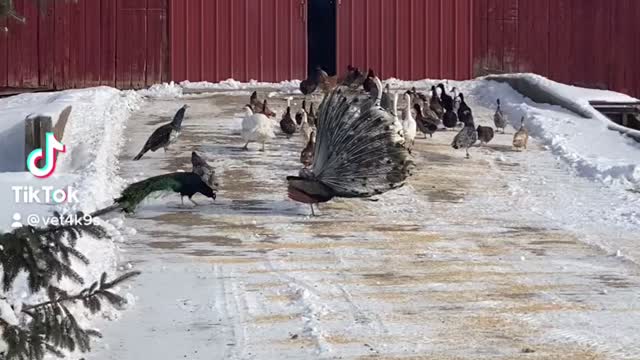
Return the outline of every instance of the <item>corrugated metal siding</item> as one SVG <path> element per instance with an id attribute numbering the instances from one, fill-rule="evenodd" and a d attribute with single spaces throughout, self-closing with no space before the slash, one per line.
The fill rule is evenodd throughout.
<path id="1" fill-rule="evenodd" d="M 640 17 L 640 1 L 630 0 L 603 1 L 598 0 L 474 0 L 475 27 L 474 52 L 474 76 L 492 72 L 534 72 L 562 82 L 591 87 L 608 88 L 640 97 L 640 72 L 635 70 L 640 59 L 640 51 L 637 42 L 640 32 L 637 22 Z"/>
<path id="2" fill-rule="evenodd" d="M 472 44 L 473 38 L 472 0 L 340 0 L 338 7 L 338 71 L 342 73 L 349 63 L 363 69 L 374 68 L 382 78 L 393 77 L 405 79 L 439 78 L 466 79 L 472 75 L 471 61 L 473 48 Z"/>
<path id="3" fill-rule="evenodd" d="M 219 81 L 231 78 L 242 81 L 257 79 L 263 81 L 273 81 L 304 78 L 306 74 L 307 58 L 306 22 L 306 0 L 170 0 L 170 25 L 171 69 L 172 79 L 176 81 L 188 80 L 193 81 Z"/>
<path id="4" fill-rule="evenodd" d="M 104 85 L 117 86 L 121 88 L 138 88 L 167 80 L 167 47 L 166 0 L 85 0 L 74 2 L 56 1 L 43 11 L 37 10 L 32 0 L 15 0 L 16 10 L 27 18 L 27 24 L 20 24 L 10 20 L 0 21 L 0 26 L 8 25 L 9 31 L 0 33 L 0 87 L 61 89 Z"/>

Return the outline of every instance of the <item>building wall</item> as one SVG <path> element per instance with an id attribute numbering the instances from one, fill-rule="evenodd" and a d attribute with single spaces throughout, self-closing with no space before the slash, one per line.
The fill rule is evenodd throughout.
<path id="1" fill-rule="evenodd" d="M 186 80 L 195 81 L 219 81 L 231 78 L 242 81 L 247 81 L 252 79 L 271 82 L 289 79 L 300 79 L 306 76 L 307 57 L 306 20 L 306 0 L 170 0 L 170 38 L 172 79 L 176 81 Z"/>
<path id="2" fill-rule="evenodd" d="M 472 73 L 472 38 L 474 22 L 472 15 L 472 0 L 340 0 L 338 7 L 338 71 L 342 73 L 349 63 L 362 69 L 371 68 L 377 70 L 379 76 L 383 78 L 393 77 L 403 79 L 445 78 L 450 79 L 469 79 Z"/>
<path id="3" fill-rule="evenodd" d="M 42 12 L 35 8 L 33 0 L 15 0 L 18 11 L 29 18 L 25 25 L 10 20 L 0 21 L 0 27 L 7 25 L 10 32 L 0 34 L 0 87 L 63 89 L 104 84 L 124 88 L 137 88 L 166 80 L 217 81 L 227 79 L 273 81 L 304 78 L 307 70 L 306 9 L 308 0 L 108 0 L 54 1 Z M 635 70 L 640 60 L 640 46 L 636 46 L 640 31 L 640 0 L 338 0 L 337 66 L 340 74 L 349 64 L 378 70 L 380 76 L 406 79 L 437 78 L 464 79 L 488 73 L 515 72 L 535 72 L 562 82 L 586 86 L 608 88 L 640 97 L 640 71 Z"/>
<path id="4" fill-rule="evenodd" d="M 495 72 L 534 72 L 561 82 L 589 87 L 606 88 L 631 94 L 640 98 L 640 72 L 636 69 L 640 60 L 640 48 L 637 44 L 640 33 L 638 22 L 640 18 L 640 1 L 634 0 L 603 1 L 599 0 L 474 0 L 474 76 Z"/>
<path id="5" fill-rule="evenodd" d="M 8 26 L 8 32 L 0 32 L 0 87 L 61 89 L 103 85 L 116 86 L 122 88 L 137 88 L 167 80 L 167 25 L 166 0 L 84 0 L 75 2 L 59 1 L 50 2 L 47 8 L 40 10 L 36 8 L 33 0 L 15 0 L 17 11 L 28 19 L 26 24 L 17 23 L 13 20 L 0 21 L 0 27 Z"/>

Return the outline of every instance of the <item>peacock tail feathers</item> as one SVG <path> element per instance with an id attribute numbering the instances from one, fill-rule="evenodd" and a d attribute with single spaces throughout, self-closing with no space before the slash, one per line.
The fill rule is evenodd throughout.
<path id="1" fill-rule="evenodd" d="M 139 204 L 152 194 L 158 197 L 160 197 L 170 192 L 178 192 L 182 184 L 173 176 L 176 174 L 164 174 L 131 184 L 122 192 L 122 196 L 115 200 L 126 213 L 133 213 Z"/>
<path id="2" fill-rule="evenodd" d="M 376 195 L 403 186 L 413 167 L 409 154 L 403 145 L 405 141 L 402 124 L 387 111 L 380 107 L 380 92 L 373 92 L 374 96 L 344 87 L 340 87 L 325 97 L 319 109 L 317 124 L 316 142 L 314 150 L 314 162 L 312 172 L 314 178 L 335 192 L 336 196 L 349 197 L 366 197 Z M 377 85 L 382 89 L 378 79 Z"/>

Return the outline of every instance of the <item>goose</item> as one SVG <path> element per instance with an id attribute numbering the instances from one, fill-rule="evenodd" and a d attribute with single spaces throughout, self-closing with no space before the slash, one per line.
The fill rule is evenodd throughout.
<path id="1" fill-rule="evenodd" d="M 265 143 L 276 136 L 275 135 L 271 121 L 265 114 L 259 113 L 254 113 L 250 105 L 245 105 L 245 115 L 242 121 L 242 128 L 241 135 L 245 143 L 243 150 L 248 150 L 249 143 L 253 142 L 262 143 L 261 151 L 265 151 Z"/>
<path id="2" fill-rule="evenodd" d="M 413 147 L 417 131 L 417 125 L 415 120 L 413 117 L 411 109 L 411 96 L 407 93 L 405 93 L 405 97 L 406 107 L 404 111 L 403 121 L 402 122 L 404 131 L 405 143 L 406 148 L 409 150 Z"/>
<path id="3" fill-rule="evenodd" d="M 507 125 L 507 120 L 501 109 L 501 106 L 500 99 L 497 99 L 497 107 L 496 111 L 494 115 L 494 123 L 496 127 L 496 129 L 501 129 L 503 134 L 505 133 L 505 129 Z"/>
<path id="4" fill-rule="evenodd" d="M 524 123 L 525 122 L 525 118 L 524 115 L 521 119 L 521 126 L 519 130 L 514 134 L 513 143 L 513 147 L 519 150 L 523 149 L 527 149 L 527 146 L 529 135 Z"/>

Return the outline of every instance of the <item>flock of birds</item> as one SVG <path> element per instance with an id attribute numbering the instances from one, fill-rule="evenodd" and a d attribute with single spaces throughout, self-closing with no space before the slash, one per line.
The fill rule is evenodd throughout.
<path id="1" fill-rule="evenodd" d="M 481 145 L 489 143 L 494 138 L 494 128 L 485 126 L 475 126 L 473 111 L 465 101 L 464 94 L 454 88 L 448 93 L 444 83 L 432 86 L 428 95 L 413 88 L 403 93 L 404 108 L 398 109 L 399 93 L 391 93 L 389 83 L 385 87 L 372 69 L 366 74 L 349 64 L 345 76 L 339 81 L 319 68 L 300 84 L 300 91 L 306 96 L 300 109 L 293 115 L 290 97 L 287 101 L 287 107 L 279 122 L 281 131 L 289 138 L 299 132 L 305 142 L 299 159 L 303 166 L 298 175 L 287 177 L 289 199 L 311 205 L 311 213 L 315 215 L 313 204 L 326 202 L 335 197 L 356 198 L 369 198 L 404 185 L 415 166 L 411 154 L 418 133 L 431 137 L 438 131 L 461 128 L 450 145 L 455 149 L 465 149 L 468 159 L 470 148 L 480 141 Z M 198 153 L 192 152 L 192 172 L 176 172 L 153 177 L 128 186 L 110 207 L 94 212 L 95 217 L 118 209 L 130 214 L 150 194 L 162 191 L 172 191 L 188 197 L 195 204 L 192 198 L 197 192 L 215 200 L 218 183 L 214 169 Z M 243 149 L 248 150 L 251 143 L 261 144 L 260 151 L 266 151 L 266 144 L 276 137 L 273 119 L 277 114 L 270 109 L 267 99 L 260 100 L 254 91 L 244 109 L 241 134 L 244 144 Z M 169 124 L 162 125 L 152 133 L 134 160 L 139 160 L 149 151 L 166 150 L 178 139 L 188 105 L 183 105 Z M 522 117 L 520 129 L 513 135 L 513 146 L 517 149 L 526 149 L 529 136 Z M 494 126 L 504 134 L 508 122 L 497 99 L 497 108 L 494 115 Z M 318 90 L 325 94 L 316 111 L 311 100 L 307 109 L 307 97 Z"/>

